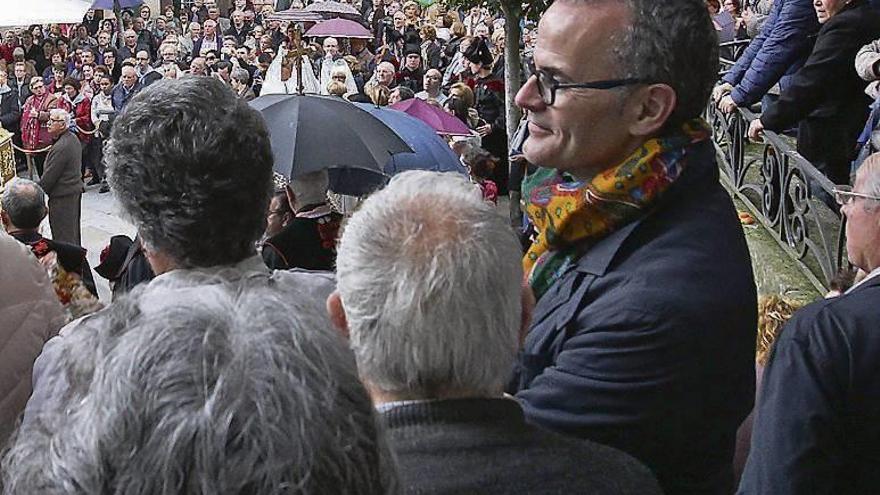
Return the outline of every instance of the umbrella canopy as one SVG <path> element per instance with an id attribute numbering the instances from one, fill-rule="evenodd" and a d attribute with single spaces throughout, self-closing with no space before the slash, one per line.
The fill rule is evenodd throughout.
<path id="1" fill-rule="evenodd" d="M 313 171 L 338 168 L 359 168 L 382 174 L 385 164 L 393 153 L 413 153 L 411 148 L 387 126 L 369 113 L 340 98 L 311 95 L 267 95 L 251 100 L 250 105 L 262 114 L 270 133 L 276 172 L 289 179 Z"/>
<path id="2" fill-rule="evenodd" d="M 337 18 L 320 22 L 305 33 L 306 36 L 319 37 L 329 37 L 327 36 L 346 38 L 373 39 L 372 33 L 360 24 L 350 20 Z"/>
<path id="3" fill-rule="evenodd" d="M 390 106 L 390 108 L 401 111 L 426 123 L 439 134 L 451 135 L 470 136 L 473 134 L 469 128 L 456 117 L 439 108 L 427 103 L 419 98 L 410 98 Z"/>
<path id="4" fill-rule="evenodd" d="M 269 20 L 275 20 L 293 22 L 318 22 L 324 19 L 320 13 L 307 11 L 303 9 L 291 9 L 287 10 L 281 11 L 272 14 L 266 17 Z"/>
<path id="5" fill-rule="evenodd" d="M 113 9 L 113 0 L 94 0 L 92 8 L 97 9 Z M 142 4 L 144 0 L 119 0 L 120 7 L 124 9 L 138 6 Z"/>
<path id="6" fill-rule="evenodd" d="M 11 0 L 0 0 L 0 26 L 20 26 L 34 24 L 69 23 L 77 23 L 82 22 L 83 16 L 91 6 L 91 0 L 45 0 L 33 1 Z"/>
<path id="7" fill-rule="evenodd" d="M 467 175 L 467 171 L 459 159 L 443 139 L 439 137 L 433 129 L 422 121 L 403 112 L 385 107 L 379 107 L 371 104 L 361 103 L 355 104 L 372 114 L 388 126 L 396 133 L 413 149 L 415 153 L 402 153 L 392 156 L 385 165 L 385 174 L 391 176 L 407 170 L 426 170 L 444 172 L 456 172 Z"/>
<path id="8" fill-rule="evenodd" d="M 305 7 L 305 11 L 333 14 L 344 14 L 361 16 L 360 12 L 355 8 L 353 6 L 332 0 L 321 2 L 315 2 Z"/>

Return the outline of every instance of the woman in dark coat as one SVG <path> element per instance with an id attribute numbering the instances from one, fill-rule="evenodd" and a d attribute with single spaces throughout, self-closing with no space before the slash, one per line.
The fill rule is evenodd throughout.
<path id="1" fill-rule="evenodd" d="M 871 102 L 864 92 L 867 83 L 859 77 L 854 67 L 854 60 L 859 48 L 875 39 L 880 29 L 880 15 L 871 8 L 866 0 L 821 0 L 813 3 L 821 26 L 811 54 L 801 69 L 793 75 L 788 87 L 784 90 L 777 101 L 764 110 L 760 118 L 753 121 L 749 130 L 749 137 L 756 140 L 763 129 L 780 132 L 798 123 L 797 151 L 836 184 L 849 183 L 849 165 L 855 154 L 857 138 L 865 123 Z"/>
<path id="2" fill-rule="evenodd" d="M 483 38 L 476 38 L 464 55 L 469 63 L 469 71 L 473 75 L 467 82 L 474 92 L 476 108 L 482 123 L 475 129 L 482 138 L 482 147 L 500 159 L 491 178 L 499 187 L 499 194 L 507 194 L 508 188 L 507 141 L 505 111 L 505 94 L 503 81 L 493 74 L 493 58 L 491 52 Z"/>

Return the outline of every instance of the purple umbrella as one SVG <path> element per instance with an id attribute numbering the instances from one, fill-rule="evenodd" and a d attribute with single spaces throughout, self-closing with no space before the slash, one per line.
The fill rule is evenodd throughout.
<path id="1" fill-rule="evenodd" d="M 272 20 L 295 22 L 318 22 L 323 20 L 322 14 L 315 12 L 310 12 L 303 9 L 290 9 L 288 10 L 280 11 L 267 16 L 267 19 Z"/>
<path id="2" fill-rule="evenodd" d="M 347 4 L 331 0 L 321 2 L 315 2 L 305 7 L 305 10 L 312 12 L 326 13 L 331 14 L 344 14 L 361 16 L 360 12 L 352 6 Z"/>
<path id="3" fill-rule="evenodd" d="M 320 22 L 307 31 L 304 35 L 314 37 L 329 37 L 327 36 L 346 38 L 373 39 L 373 36 L 371 32 L 358 23 L 350 20 L 342 19 L 337 18 Z"/>
<path id="4" fill-rule="evenodd" d="M 439 134 L 466 136 L 470 136 L 474 134 L 467 126 L 456 117 L 439 108 L 427 103 L 419 98 L 412 98 L 391 105 L 390 108 L 404 112 L 426 123 Z"/>
<path id="5" fill-rule="evenodd" d="M 96 0 L 91 7 L 94 9 L 113 9 L 113 0 Z M 119 0 L 120 8 L 129 8 L 138 6 L 142 4 L 144 0 Z"/>

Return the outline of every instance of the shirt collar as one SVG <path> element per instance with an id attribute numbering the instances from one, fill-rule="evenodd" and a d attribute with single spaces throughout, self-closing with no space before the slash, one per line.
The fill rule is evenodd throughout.
<path id="1" fill-rule="evenodd" d="M 845 292 L 846 295 L 850 293 L 867 282 L 876 277 L 880 276 L 880 267 L 873 270 L 863 279 L 854 285 Z"/>

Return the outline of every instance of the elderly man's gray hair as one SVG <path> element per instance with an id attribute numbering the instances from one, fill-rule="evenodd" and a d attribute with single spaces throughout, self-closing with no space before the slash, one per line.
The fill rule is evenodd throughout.
<path id="1" fill-rule="evenodd" d="M 71 114 L 67 110 L 61 109 L 51 109 L 49 112 L 50 119 L 63 119 L 65 126 L 69 128 L 71 123 Z"/>
<path id="2" fill-rule="evenodd" d="M 12 224 L 19 228 L 26 229 L 37 229 L 46 214 L 46 195 L 44 191 L 36 182 L 22 178 L 15 178 L 7 183 L 0 199 L 0 208 L 5 212 Z"/>
<path id="3" fill-rule="evenodd" d="M 338 288 L 347 319 L 351 343 L 362 378 L 383 391 L 416 398 L 430 398 L 449 393 L 479 396 L 498 395 L 511 370 L 518 347 L 522 312 L 521 285 L 521 250 L 513 232 L 491 204 L 483 201 L 477 187 L 460 175 L 420 171 L 398 174 L 386 188 L 370 196 L 350 219 L 339 243 L 337 261 Z"/>
<path id="4" fill-rule="evenodd" d="M 864 193 L 874 197 L 880 197 L 880 153 L 874 153 L 865 159 L 858 171 L 857 176 L 863 177 L 864 187 Z M 879 204 L 877 201 L 865 201 L 866 206 L 875 207 Z"/>
<path id="5" fill-rule="evenodd" d="M 142 297 L 151 287 L 140 287 L 128 297 L 115 302 L 104 315 L 85 321 L 64 339 L 74 339 L 60 363 L 49 371 L 48 380 L 78 379 L 83 359 L 90 362 L 94 372 L 77 387 L 85 394 L 76 400 L 58 401 L 23 426 L 4 462 L 3 482 L 8 493 L 254 494 L 391 493 L 397 485 L 368 394 L 359 380 L 351 353 L 316 308 L 281 297 L 265 279 L 248 280 L 247 286 L 218 279 L 159 303 Z"/>
<path id="6" fill-rule="evenodd" d="M 292 179 L 289 185 L 294 194 L 297 209 L 307 205 L 321 203 L 326 201 L 329 184 L 329 179 L 327 170 L 319 170 L 301 175 Z"/>

